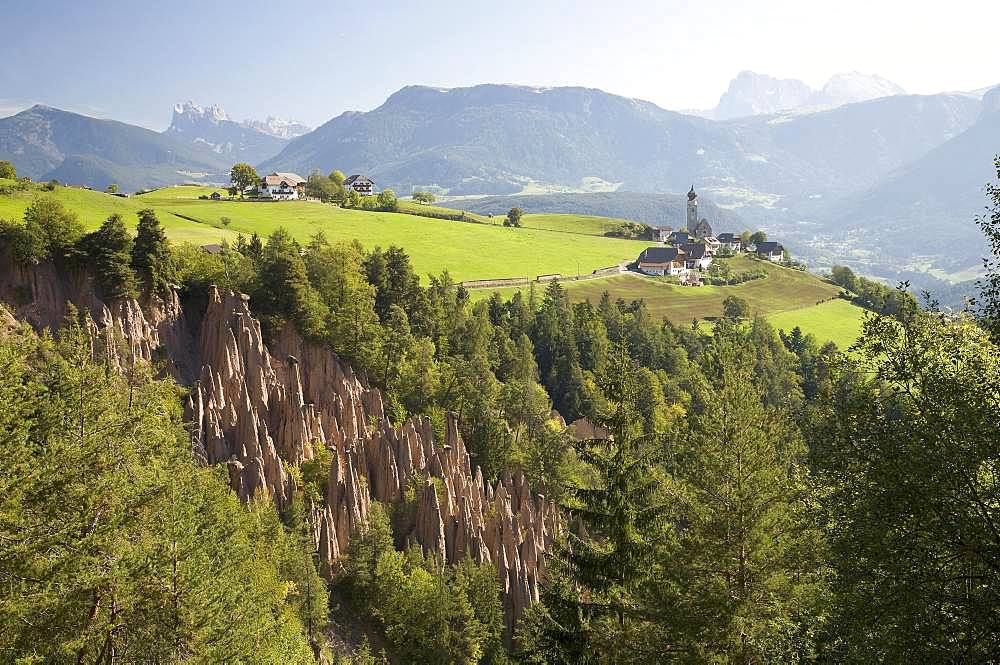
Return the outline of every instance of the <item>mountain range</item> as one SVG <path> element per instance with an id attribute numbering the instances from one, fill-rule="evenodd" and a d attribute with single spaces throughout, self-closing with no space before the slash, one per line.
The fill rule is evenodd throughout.
<path id="1" fill-rule="evenodd" d="M 265 171 L 365 173 L 404 196 L 419 187 L 446 197 L 555 192 L 618 192 L 666 194 L 685 192 L 692 183 L 718 205 L 737 211 L 746 224 L 779 230 L 801 254 L 855 256 L 878 262 L 917 255 L 946 258 L 951 267 L 976 264 L 982 243 L 971 216 L 982 207 L 981 187 L 990 177 L 990 156 L 999 149 L 996 105 L 1000 92 L 909 95 L 883 79 L 852 74 L 834 77 L 818 92 L 799 82 L 742 73 L 719 102 L 725 121 L 666 110 L 652 103 L 579 87 L 541 88 L 491 84 L 451 89 L 405 86 L 372 111 L 343 113 L 312 131 L 286 121 L 234 121 L 218 106 L 204 108 L 191 102 L 176 106 L 170 127 L 162 133 L 40 106 L 0 120 L 0 158 L 11 159 L 22 175 L 100 187 L 116 181 L 124 190 L 188 181 L 225 182 L 232 162 L 249 161 Z M 947 242 L 948 251 L 914 240 L 933 226 Z M 586 211 L 614 216 L 621 206 L 608 197 L 606 209 L 595 209 L 592 197 Z M 904 229 L 911 235 L 902 240 L 893 230 Z"/>
<path id="2" fill-rule="evenodd" d="M 207 148 L 218 154 L 227 156 L 230 162 L 243 161 L 255 164 L 275 155 L 282 150 L 290 139 L 308 133 L 310 129 L 300 123 L 270 117 L 265 121 L 253 120 L 235 121 L 230 118 L 223 108 L 217 105 L 203 107 L 193 102 L 175 105 L 171 123 L 166 133 L 183 142 L 193 143 Z"/>
<path id="3" fill-rule="evenodd" d="M 728 89 L 721 97 L 716 107 L 707 111 L 693 111 L 694 114 L 718 120 L 722 120 L 801 109 L 813 109 L 832 108 L 846 104 L 905 94 L 904 89 L 882 77 L 855 72 L 835 74 L 820 90 L 814 90 L 798 79 L 780 79 L 750 71 L 744 71 L 731 81 Z"/>
<path id="4" fill-rule="evenodd" d="M 18 173 L 40 181 L 54 179 L 67 183 L 103 188 L 112 183 L 127 191 L 187 182 L 223 183 L 228 180 L 228 170 L 234 162 L 243 161 L 257 164 L 282 150 L 290 139 L 308 132 L 309 128 L 300 123 L 269 117 L 265 121 L 255 120 L 233 121 L 220 106 L 203 107 L 190 101 L 175 106 L 171 124 L 165 132 L 158 132 L 116 121 L 98 119 L 42 105 L 36 105 L 17 114 L 0 120 L 0 155 L 14 163 Z"/>
<path id="5" fill-rule="evenodd" d="M 62 182 L 103 188 L 112 183 L 127 191 L 170 184 L 187 180 L 211 179 L 220 180 L 230 164 L 228 158 L 205 147 L 176 140 L 171 135 L 111 120 L 101 120 L 37 104 L 13 116 L 0 119 L 0 156 L 13 162 L 19 174 L 38 180 L 56 179 Z"/>

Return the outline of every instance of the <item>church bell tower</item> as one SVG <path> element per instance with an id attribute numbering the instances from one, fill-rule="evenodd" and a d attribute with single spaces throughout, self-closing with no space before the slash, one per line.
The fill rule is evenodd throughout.
<path id="1" fill-rule="evenodd" d="M 686 227 L 689 232 L 694 232 L 695 227 L 698 223 L 699 219 L 698 214 L 698 204 L 697 195 L 692 184 L 690 191 L 687 193 L 687 206 Z"/>

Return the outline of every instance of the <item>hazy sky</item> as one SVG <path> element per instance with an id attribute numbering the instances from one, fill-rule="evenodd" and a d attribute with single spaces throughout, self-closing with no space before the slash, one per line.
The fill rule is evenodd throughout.
<path id="1" fill-rule="evenodd" d="M 236 119 L 274 115 L 317 125 L 346 110 L 369 110 L 404 85 L 460 86 L 486 82 L 540 85 L 582 85 L 649 100 L 669 109 L 711 108 L 739 70 L 748 69 L 785 78 L 800 78 L 816 88 L 835 72 L 856 70 L 885 76 L 914 94 L 973 89 L 1000 83 L 996 30 L 1000 22 L 1000 2 L 993 0 L 952 0 L 945 3 L 916 0 L 742 0 L 466 1 L 387 2 L 380 0 L 308 2 L 218 2 L 171 0 L 164 2 L 3 0 L 0 15 L 0 117 L 37 103 L 164 129 L 169 123 L 173 103 L 185 100 L 220 104 Z"/>

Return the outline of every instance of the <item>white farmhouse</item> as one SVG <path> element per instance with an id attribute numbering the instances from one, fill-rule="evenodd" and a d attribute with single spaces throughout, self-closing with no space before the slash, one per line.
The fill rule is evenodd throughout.
<path id="1" fill-rule="evenodd" d="M 306 180 L 294 173 L 273 173 L 263 177 L 260 187 L 260 194 L 261 198 L 277 200 L 295 200 L 304 197 L 304 187 Z"/>

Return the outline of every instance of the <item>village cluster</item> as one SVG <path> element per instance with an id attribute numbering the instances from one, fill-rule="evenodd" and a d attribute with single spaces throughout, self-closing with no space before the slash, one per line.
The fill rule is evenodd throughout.
<path id="1" fill-rule="evenodd" d="M 726 232 L 715 236 L 707 219 L 698 217 L 698 196 L 693 185 L 687 195 L 686 230 L 674 230 L 670 227 L 660 227 L 658 240 L 664 245 L 646 248 L 640 255 L 634 265 L 640 273 L 658 276 L 677 276 L 683 285 L 701 285 L 699 273 L 710 267 L 716 255 L 724 250 L 730 254 L 748 252 L 772 262 L 782 262 L 785 258 L 785 249 L 779 242 L 765 241 L 754 243 L 745 241 L 743 235 Z"/>
<path id="2" fill-rule="evenodd" d="M 258 198 L 273 200 L 296 200 L 306 198 L 305 190 L 306 180 L 297 174 L 288 172 L 276 172 L 264 176 L 260 179 Z M 363 175 L 355 174 L 346 178 L 343 184 L 345 189 L 354 191 L 363 196 L 371 196 L 377 193 L 374 181 Z M 221 194 L 214 192 L 210 198 L 217 200 L 221 198 Z"/>

